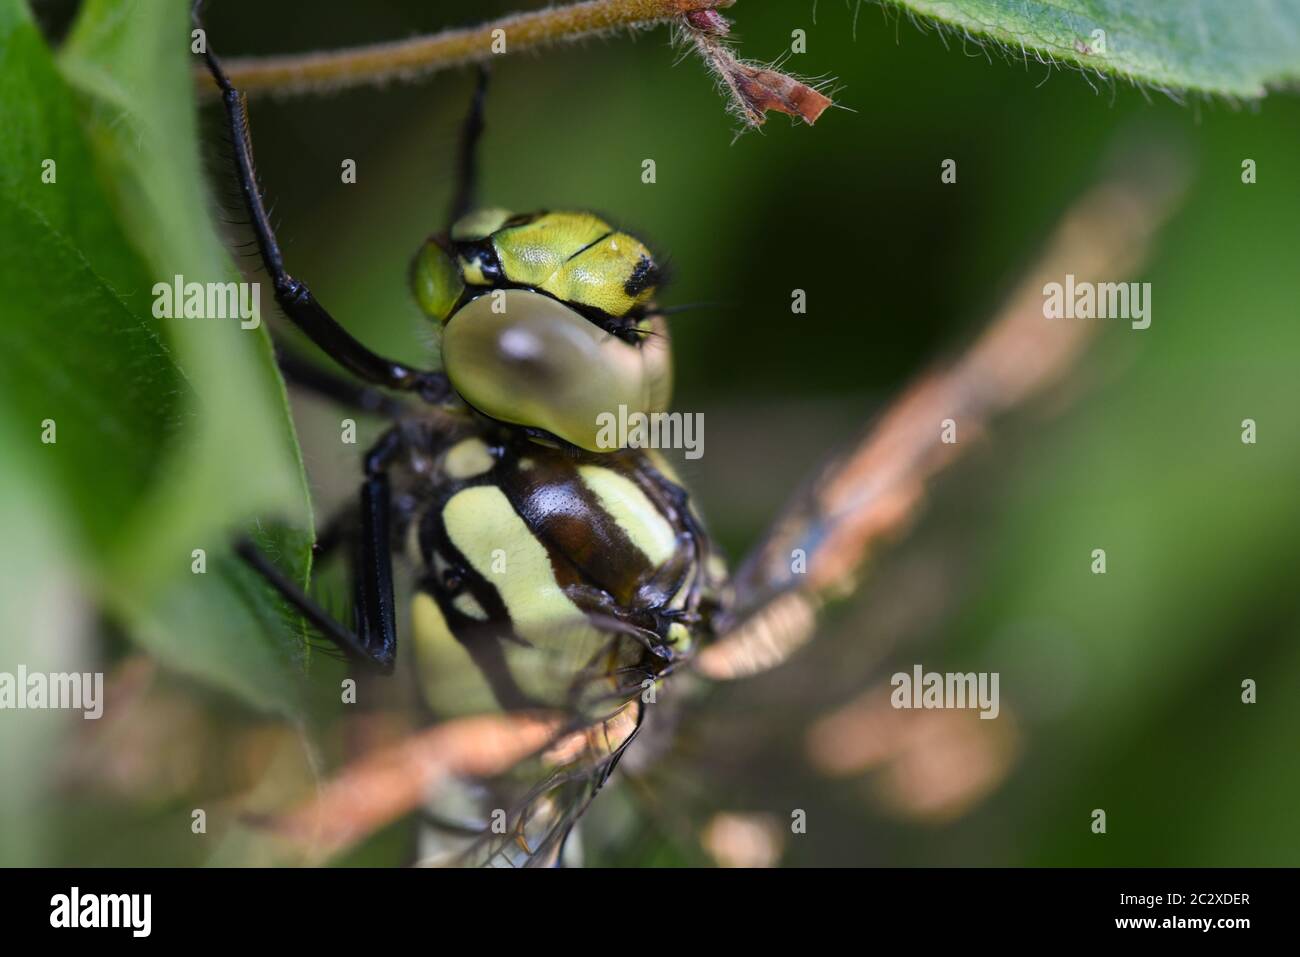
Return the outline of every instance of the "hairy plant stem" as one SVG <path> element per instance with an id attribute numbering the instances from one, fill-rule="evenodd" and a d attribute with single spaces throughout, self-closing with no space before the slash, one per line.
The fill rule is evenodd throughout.
<path id="1" fill-rule="evenodd" d="M 428 36 L 332 51 L 280 56 L 229 59 L 224 63 L 233 83 L 247 94 L 268 91 L 283 93 L 322 91 L 417 77 L 451 67 L 488 60 L 499 52 L 504 39 L 504 52 L 513 53 L 600 34 L 619 28 L 654 25 L 694 13 L 732 6 L 733 0 L 587 0 L 573 4 L 513 15 L 473 27 L 447 30 Z M 203 93 L 214 96 L 217 90 L 205 70 L 195 70 Z"/>

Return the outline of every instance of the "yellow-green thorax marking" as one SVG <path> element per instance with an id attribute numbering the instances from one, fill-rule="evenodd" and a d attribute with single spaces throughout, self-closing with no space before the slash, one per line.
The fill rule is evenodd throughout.
<path id="1" fill-rule="evenodd" d="M 449 446 L 437 462 L 433 495 L 412 530 L 412 558 L 426 570 L 413 601 L 412 621 L 425 695 L 436 711 L 453 712 L 590 703 L 617 688 L 633 687 L 691 648 L 693 632 L 674 615 L 696 611 L 712 592 L 707 543 L 696 536 L 679 505 L 664 498 L 650 459 L 637 452 L 582 462 L 561 451 L 514 440 L 496 444 L 473 435 Z M 663 643 L 659 654 L 648 653 L 645 643 L 629 636 L 634 629 Z"/>

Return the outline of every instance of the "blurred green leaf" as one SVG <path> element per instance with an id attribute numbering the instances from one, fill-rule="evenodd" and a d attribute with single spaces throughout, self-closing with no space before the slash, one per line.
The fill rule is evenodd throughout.
<path id="1" fill-rule="evenodd" d="M 5 548 L 0 550 L 0 606 L 5 626 L 0 632 L 0 671 L 15 675 L 20 664 L 31 672 L 92 671 L 95 655 L 87 650 L 89 615 L 70 570 L 72 550 L 65 525 L 42 488 L 38 461 L 45 450 L 31 439 L 30 430 L 17 428 L 5 410 L 0 412 L 0 446 L 7 450 L 4 469 L 0 469 L 0 528 L 4 528 Z M 49 864 L 48 848 L 53 828 L 43 811 L 48 805 L 50 783 L 57 771 L 60 741 L 83 720 L 79 714 L 52 710 L 28 711 L 0 719 L 0 750 L 7 773 L 0 774 L 0 866 L 40 866 Z"/>
<path id="2" fill-rule="evenodd" d="M 253 515 L 282 517 L 304 531 L 262 539 L 304 581 L 309 571 L 311 522 L 305 481 L 284 395 L 264 329 L 243 331 L 237 322 L 153 318 L 153 285 L 179 274 L 192 282 L 239 279 L 210 222 L 200 166 L 185 4 L 94 2 L 85 4 L 57 66 L 21 1 L 0 0 L 0 104 L 8 131 L 0 145 L 0 229 L 10 242 L 0 273 L 10 319 L 4 325 L 0 389 L 18 427 L 25 430 L 87 544 L 85 577 L 136 637 L 167 663 L 267 708 L 292 708 L 297 700 L 299 662 L 305 646 L 283 626 L 282 610 L 254 577 L 226 557 L 232 534 Z M 41 421 L 56 421 L 58 444 L 39 445 Z M 191 573 L 192 551 L 201 547 L 208 555 L 207 574 Z M 45 159 L 54 161 L 52 183 L 41 179 Z"/>
<path id="3" fill-rule="evenodd" d="M 1070 65 L 1158 87 L 1251 98 L 1263 97 L 1268 89 L 1300 78 L 1300 4 L 1293 0 L 1071 0 L 887 0 L 905 10 L 967 35 L 1005 45 L 1014 55 Z"/>
<path id="4" fill-rule="evenodd" d="M 44 420 L 53 421 L 57 444 L 46 446 L 42 462 L 76 514 L 88 543 L 101 553 L 111 545 L 155 478 L 158 463 L 178 434 L 185 386 L 164 342 L 147 320 L 147 272 L 132 252 L 97 184 L 90 154 L 77 128 L 75 110 L 40 36 L 20 3 L 0 3 L 0 74 L 6 78 L 0 97 L 7 132 L 0 140 L 0 234 L 6 237 L 6 254 L 0 262 L 8 321 L 0 325 L 0 388 L 17 427 L 26 427 L 23 437 L 37 447 Z"/>

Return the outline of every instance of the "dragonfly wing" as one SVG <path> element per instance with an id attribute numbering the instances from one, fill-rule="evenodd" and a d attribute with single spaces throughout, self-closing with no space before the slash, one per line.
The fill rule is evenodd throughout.
<path id="1" fill-rule="evenodd" d="M 427 814 L 421 836 L 421 864 L 439 866 L 546 867 L 564 864 L 566 839 L 637 733 L 642 715 L 640 700 L 634 699 L 614 707 L 605 716 L 585 726 L 557 735 L 545 750 L 526 759 L 509 772 L 489 781 L 459 780 L 439 795 L 437 805 Z"/>
<path id="2" fill-rule="evenodd" d="M 1154 233 L 1177 204 L 1183 181 L 1152 162 L 1131 162 L 1087 193 L 1068 212 L 1000 313 L 956 362 L 915 381 L 849 452 L 815 475 L 736 574 L 730 613 L 719 622 L 720 639 L 699 653 L 697 669 L 714 679 L 736 678 L 775 666 L 811 637 L 818 609 L 825 598 L 854 589 L 855 576 L 875 545 L 904 530 L 923 500 L 928 480 L 981 437 L 996 417 L 1063 378 L 1098 327 L 1095 322 L 1049 321 L 1044 315 L 1044 286 L 1069 273 L 1081 279 L 1111 281 L 1138 268 Z"/>

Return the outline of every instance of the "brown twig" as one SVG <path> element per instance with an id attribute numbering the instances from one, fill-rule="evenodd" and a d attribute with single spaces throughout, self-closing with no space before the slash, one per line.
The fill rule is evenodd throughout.
<path id="1" fill-rule="evenodd" d="M 771 669 L 811 638 L 822 602 L 829 596 L 852 589 L 856 572 L 877 544 L 902 532 L 919 510 L 928 480 L 973 444 L 995 418 L 1059 379 L 1080 355 L 1099 322 L 1082 320 L 1051 320 L 1044 318 L 1044 284 L 1073 273 L 1079 281 L 1117 281 L 1139 268 L 1153 234 L 1177 203 L 1183 179 L 1179 166 L 1162 156 L 1159 162 L 1131 162 L 1128 173 L 1096 186 L 1066 214 L 1038 261 L 997 317 L 958 362 L 920 378 L 897 399 L 851 452 L 820 475 L 775 524 L 771 536 L 737 574 L 736 585 L 742 593 L 757 582 L 784 582 L 776 599 L 744 616 L 724 638 L 701 650 L 694 663 L 700 672 L 716 680 L 735 679 Z M 808 546 L 805 574 L 791 574 L 792 549 Z M 961 441 L 944 443 L 941 422 L 954 420 Z M 814 545 L 807 545 L 808 529 L 814 525 L 825 533 Z"/>
<path id="2" fill-rule="evenodd" d="M 476 27 L 447 30 L 428 36 L 335 51 L 253 58 L 233 58 L 224 63 L 234 85 L 246 93 L 273 92 L 280 94 L 327 91 L 400 79 L 411 80 L 447 68 L 488 60 L 494 56 L 577 40 L 621 28 L 647 27 L 668 22 L 680 27 L 727 93 L 733 110 L 750 126 L 762 125 L 766 111 L 776 110 L 814 123 L 832 100 L 799 80 L 770 67 L 736 58 L 725 39 L 731 26 L 717 9 L 731 6 L 736 0 L 588 0 L 574 4 L 508 16 Z M 217 90 L 206 68 L 198 67 L 195 74 L 202 95 L 214 96 Z"/>
<path id="3" fill-rule="evenodd" d="M 321 861 L 342 852 L 361 839 L 414 810 L 435 795 L 450 778 L 463 777 L 486 778 L 504 772 L 523 759 L 553 743 L 562 721 L 551 715 L 503 715 L 457 719 L 434 726 L 388 748 L 356 761 L 326 783 L 316 795 L 282 816 L 259 822 L 263 830 L 299 853 L 307 853 Z"/>
<path id="4" fill-rule="evenodd" d="M 507 54 L 603 34 L 616 29 L 647 26 L 683 19 L 686 15 L 730 6 L 735 0 L 588 0 L 578 3 L 512 15 L 471 28 L 450 29 L 431 35 L 334 51 L 265 57 L 229 59 L 225 64 L 233 84 L 247 93 L 274 91 L 278 93 L 317 92 L 424 76 L 443 69 L 488 60 L 500 52 L 502 40 Z M 205 95 L 215 95 L 215 87 L 205 69 L 196 69 L 196 77 Z"/>

